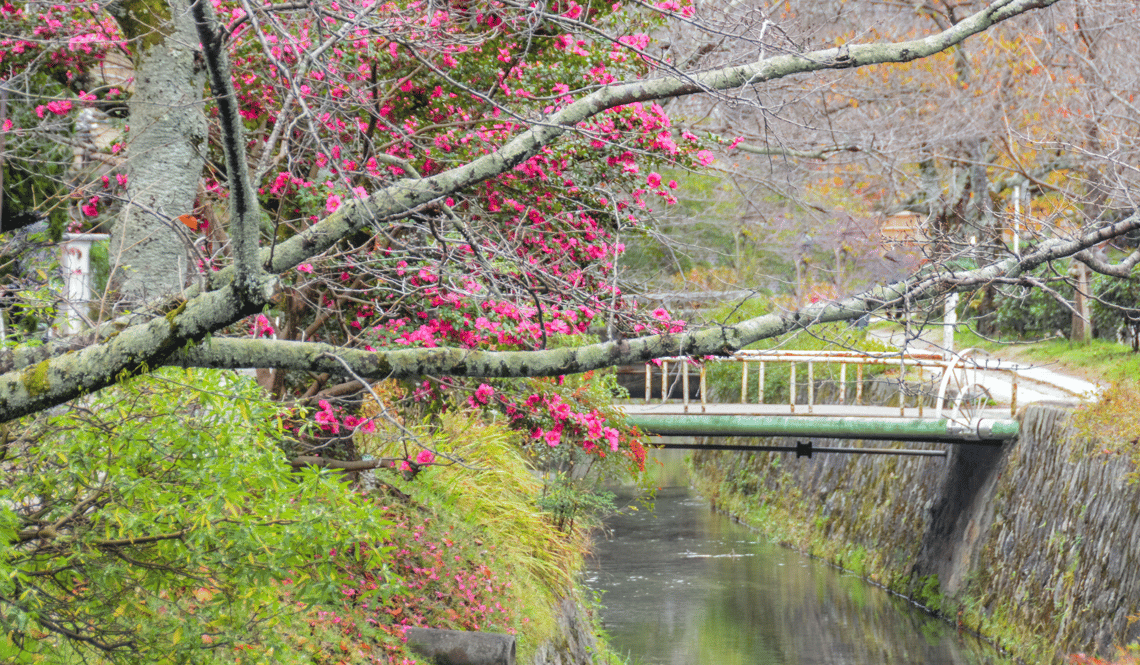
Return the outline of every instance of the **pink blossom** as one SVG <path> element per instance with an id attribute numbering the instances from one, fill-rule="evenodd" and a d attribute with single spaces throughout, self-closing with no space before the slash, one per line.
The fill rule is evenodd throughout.
<path id="1" fill-rule="evenodd" d="M 494 396 L 494 388 L 486 384 L 481 384 L 476 391 L 475 394 L 476 399 L 482 404 L 486 404 L 490 397 Z"/>
<path id="2" fill-rule="evenodd" d="M 415 460 L 417 464 L 422 465 L 427 465 L 432 463 L 435 459 L 435 455 L 431 451 L 427 450 L 421 450 L 417 455 Z"/>
<path id="3" fill-rule="evenodd" d="M 260 337 L 271 337 L 275 331 L 268 318 L 263 314 L 258 314 L 255 319 L 252 326 L 251 333 L 255 338 Z"/>
<path id="4" fill-rule="evenodd" d="M 313 268 L 312 264 L 308 263 L 304 263 L 297 266 L 297 271 L 303 273 L 310 274 L 313 272 Z"/>
<path id="5" fill-rule="evenodd" d="M 98 207 L 99 197 L 91 197 L 82 207 L 83 213 L 88 217 L 94 217 L 99 214 Z"/>
<path id="6" fill-rule="evenodd" d="M 56 115 L 66 115 L 72 108 L 72 102 L 69 100 L 54 100 L 45 105 L 38 105 L 35 110 L 38 118 L 44 118 L 45 112 L 49 111 Z"/>
<path id="7" fill-rule="evenodd" d="M 340 207 L 341 203 L 341 196 L 334 194 L 330 194 L 327 199 L 326 204 L 326 209 L 329 213 L 333 213 Z"/>
<path id="8" fill-rule="evenodd" d="M 604 435 L 607 440 L 612 451 L 617 451 L 619 447 L 619 434 L 617 430 L 613 428 L 607 427 L 604 430 Z"/>
<path id="9" fill-rule="evenodd" d="M 660 175 L 656 172 L 651 172 L 647 177 L 647 183 L 649 187 L 654 188 L 661 186 L 662 179 Z"/>
<path id="10" fill-rule="evenodd" d="M 330 404 L 327 400 L 320 400 L 318 404 L 321 410 L 316 413 L 314 418 L 319 425 L 321 430 L 335 434 L 339 433 L 340 423 Z"/>
<path id="11" fill-rule="evenodd" d="M 550 430 L 545 433 L 543 438 L 548 445 L 552 447 L 559 445 L 560 441 L 560 432 L 554 430 Z"/>
<path id="12" fill-rule="evenodd" d="M 652 316 L 656 319 L 662 321 L 666 321 L 671 318 L 667 311 L 663 308 L 657 308 L 652 312 Z"/>
<path id="13" fill-rule="evenodd" d="M 715 157 L 712 152 L 705 150 L 701 150 L 696 153 L 696 157 L 702 166 L 706 166 L 710 165 L 715 161 Z"/>

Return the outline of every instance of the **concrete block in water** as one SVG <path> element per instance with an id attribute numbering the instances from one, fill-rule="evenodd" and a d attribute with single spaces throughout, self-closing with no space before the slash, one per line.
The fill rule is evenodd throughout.
<path id="1" fill-rule="evenodd" d="M 515 665 L 516 640 L 513 635 L 506 634 L 421 628 L 412 627 L 406 630 L 407 644 L 412 650 L 438 665 Z"/>

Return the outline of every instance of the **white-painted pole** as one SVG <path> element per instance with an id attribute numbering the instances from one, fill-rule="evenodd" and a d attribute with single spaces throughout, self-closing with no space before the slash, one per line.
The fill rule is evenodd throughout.
<path id="1" fill-rule="evenodd" d="M 957 322 L 956 308 L 959 301 L 959 293 L 954 293 L 947 296 L 944 305 L 943 342 L 944 352 L 948 356 L 954 352 L 954 332 Z"/>
<path id="2" fill-rule="evenodd" d="M 64 234 L 62 239 L 60 264 L 64 280 L 64 315 L 59 326 L 59 332 L 61 336 L 73 334 L 81 330 L 87 315 L 86 309 L 92 299 L 92 289 L 90 263 L 90 254 L 92 243 L 110 238 L 107 234 Z"/>
<path id="3" fill-rule="evenodd" d="M 1021 198 L 1022 184 L 1020 183 L 1014 186 L 1013 191 L 1014 214 L 1013 219 L 1013 251 L 1015 256 L 1020 256 L 1019 244 L 1021 209 Z"/>

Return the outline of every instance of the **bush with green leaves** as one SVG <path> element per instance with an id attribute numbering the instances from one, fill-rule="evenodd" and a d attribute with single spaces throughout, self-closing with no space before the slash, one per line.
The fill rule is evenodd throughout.
<path id="1" fill-rule="evenodd" d="M 1067 336 L 1071 327 L 1071 311 L 1062 304 L 1052 295 L 1040 289 L 1018 286 L 1001 288 L 994 297 L 993 323 L 995 332 L 1001 337 L 1020 340 L 1039 338 L 1053 335 L 1058 331 Z M 1068 300 L 1074 295 L 1071 286 L 1063 282 L 1056 282 L 1050 286 L 1057 293 Z"/>
<path id="2" fill-rule="evenodd" d="M 1068 338 L 1072 325 L 1072 310 L 1063 304 L 1054 296 L 1042 290 L 1028 287 L 1006 287 L 998 290 L 993 300 L 995 307 L 992 314 L 996 332 L 1001 338 L 1023 340 L 1060 335 Z M 1093 273 L 1091 281 L 1092 298 L 1090 304 L 1094 337 L 1116 341 L 1118 331 L 1128 326 L 1140 326 L 1140 280 L 1133 278 L 1122 278 Z M 1054 281 L 1051 286 L 1055 293 L 1071 303 L 1076 295 L 1072 285 L 1063 281 Z M 963 316 L 973 315 L 968 310 L 972 303 L 975 308 L 978 301 L 969 301 Z M 1039 270 L 1038 279 L 1046 280 L 1049 275 Z"/>
<path id="3" fill-rule="evenodd" d="M 230 372 L 167 369 L 133 380 L 61 409 L 5 426 L 0 447 L 0 600 L 0 661 L 20 663 L 120 662 L 125 663 L 170 663 L 232 661 L 237 653 L 273 654 L 273 662 L 312 662 L 290 637 L 296 627 L 309 632 L 304 616 L 314 604 L 340 603 L 341 586 L 329 552 L 362 541 L 385 542 L 391 524 L 337 477 L 314 469 L 292 470 L 281 449 L 280 407 L 264 399 L 253 380 Z M 380 579 L 375 592 L 384 597 L 397 586 L 394 580 Z M 377 557 L 384 548 L 368 548 Z"/>
<path id="4" fill-rule="evenodd" d="M 1092 283 L 1094 297 L 1091 307 L 1094 325 L 1094 333 L 1096 337 L 1116 341 L 1118 331 L 1125 332 L 1124 336 L 1130 340 L 1136 351 L 1136 330 L 1140 325 L 1140 278 L 1120 278 L 1094 273 Z"/>

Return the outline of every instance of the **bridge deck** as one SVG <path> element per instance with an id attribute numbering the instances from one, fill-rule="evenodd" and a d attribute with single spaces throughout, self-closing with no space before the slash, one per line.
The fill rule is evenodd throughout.
<path id="1" fill-rule="evenodd" d="M 698 402 L 691 402 L 687 406 L 679 402 L 667 402 L 635 403 L 619 403 L 623 411 L 630 416 L 668 416 L 691 415 L 742 416 L 783 416 L 859 418 L 876 419 L 924 419 L 937 420 L 934 407 L 924 407 L 921 411 L 916 407 L 908 407 L 903 411 L 898 407 L 855 405 L 815 404 L 809 408 L 807 404 L 797 404 L 793 412 L 789 404 L 762 404 L 712 403 L 703 405 Z M 1009 407 L 995 407 L 982 410 L 976 415 L 989 420 L 1010 420 Z"/>

